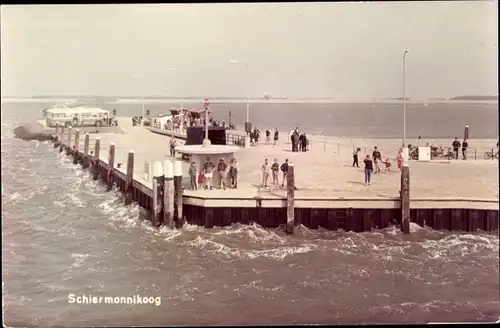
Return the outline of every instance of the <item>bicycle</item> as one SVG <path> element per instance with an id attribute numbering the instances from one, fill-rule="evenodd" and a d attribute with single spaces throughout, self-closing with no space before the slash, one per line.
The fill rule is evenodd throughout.
<path id="1" fill-rule="evenodd" d="M 493 151 L 489 151 L 485 152 L 484 157 L 484 159 L 489 160 L 495 158 L 495 159 L 499 159 L 499 154 L 498 149 L 496 153 L 493 153 Z"/>

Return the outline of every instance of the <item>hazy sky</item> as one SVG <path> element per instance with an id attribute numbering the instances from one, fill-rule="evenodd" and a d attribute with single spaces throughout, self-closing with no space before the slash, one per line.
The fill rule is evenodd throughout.
<path id="1" fill-rule="evenodd" d="M 453 96 L 467 94 L 498 94 L 498 2 L 403 2 L 373 3 L 301 3 L 150 5 L 1 6 L 1 95 L 17 96 L 41 94 L 162 95 L 241 96 L 263 96 L 265 92 L 277 96 L 302 97 L 333 97 L 353 99 L 364 99 L 402 96 L 402 56 L 405 49 L 411 49 L 407 61 L 407 96 L 420 98 Z M 249 70 L 243 65 L 229 63 L 230 58 L 248 63 Z"/>

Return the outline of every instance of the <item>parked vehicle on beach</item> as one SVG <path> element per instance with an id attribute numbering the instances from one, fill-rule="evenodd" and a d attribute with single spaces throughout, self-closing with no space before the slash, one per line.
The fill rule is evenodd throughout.
<path id="1" fill-rule="evenodd" d="M 52 108 L 45 109 L 43 110 L 47 126 L 54 127 L 58 123 L 65 126 L 90 126 L 101 127 L 108 124 L 108 119 L 110 116 L 110 112 L 99 107 L 81 106 L 82 105 L 73 106 L 66 104 L 61 105 L 57 105 Z"/>

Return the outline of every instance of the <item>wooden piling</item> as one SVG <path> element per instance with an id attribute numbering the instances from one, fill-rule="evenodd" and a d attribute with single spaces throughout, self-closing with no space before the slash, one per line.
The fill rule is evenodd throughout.
<path id="1" fill-rule="evenodd" d="M 64 142 L 64 131 L 65 127 L 61 125 L 60 128 L 60 141 L 62 145 Z"/>
<path id="2" fill-rule="evenodd" d="M 59 152 L 62 152 L 64 148 L 64 126 L 61 126 L 60 133 L 61 138 L 60 139 L 59 148 Z"/>
<path id="3" fill-rule="evenodd" d="M 293 234 L 294 230 L 295 221 L 294 210 L 294 193 L 295 189 L 294 176 L 294 164 L 289 163 L 288 167 L 287 176 L 287 221 L 285 230 L 287 234 Z"/>
<path id="4" fill-rule="evenodd" d="M 174 172 L 174 177 L 175 211 L 175 224 L 176 228 L 181 228 L 184 224 L 184 220 L 182 208 L 183 204 L 183 186 L 182 179 L 183 181 L 182 174 L 182 161 L 175 161 L 173 170 Z"/>
<path id="5" fill-rule="evenodd" d="M 467 124 L 464 128 L 464 140 L 468 140 L 469 138 L 469 127 Z"/>
<path id="6" fill-rule="evenodd" d="M 68 156 L 71 152 L 71 146 L 72 132 L 72 128 L 70 125 L 68 128 L 67 137 L 67 142 L 66 153 Z"/>
<path id="7" fill-rule="evenodd" d="M 78 163 L 80 159 L 79 156 L 79 141 L 80 131 L 81 130 L 77 129 L 75 135 L 74 152 L 73 157 L 74 155 L 73 163 L 76 164 Z"/>
<path id="8" fill-rule="evenodd" d="M 152 173 L 152 189 L 153 193 L 152 206 L 152 212 L 151 221 L 153 226 L 156 227 L 160 225 L 162 218 L 161 216 L 163 208 L 162 190 L 164 177 L 163 172 L 163 165 L 161 161 L 153 162 Z"/>
<path id="9" fill-rule="evenodd" d="M 88 133 L 85 133 L 84 146 L 83 154 L 82 163 L 83 168 L 87 168 L 89 165 L 89 151 L 90 137 Z"/>
<path id="10" fill-rule="evenodd" d="M 115 152 L 115 145 L 114 143 L 110 143 L 108 158 L 108 166 L 107 179 L 108 191 L 111 190 L 114 182 L 114 177 L 113 172 L 114 172 Z"/>
<path id="11" fill-rule="evenodd" d="M 174 228 L 174 195 L 175 191 L 174 184 L 174 174 L 173 165 L 170 160 L 166 160 L 163 162 L 164 178 L 165 176 L 164 185 L 164 219 L 163 221 L 165 225 L 172 229 Z"/>
<path id="12" fill-rule="evenodd" d="M 59 145 L 60 139 L 59 123 L 56 123 L 55 132 L 56 137 L 54 141 L 54 148 L 55 148 Z"/>
<path id="13" fill-rule="evenodd" d="M 98 178 L 99 163 L 100 147 L 100 139 L 98 136 L 95 141 L 95 146 L 93 162 L 93 180 L 97 180 Z"/>
<path id="14" fill-rule="evenodd" d="M 401 203 L 401 210 L 402 216 L 401 227 L 401 231 L 405 234 L 410 234 L 410 179 L 409 168 L 408 163 L 404 163 L 402 167 L 401 176 L 401 189 L 400 193 Z"/>
<path id="15" fill-rule="evenodd" d="M 127 163 L 126 179 L 125 184 L 125 205 L 128 205 L 132 203 L 133 199 L 133 183 L 134 163 L 134 151 L 130 150 L 128 154 Z"/>

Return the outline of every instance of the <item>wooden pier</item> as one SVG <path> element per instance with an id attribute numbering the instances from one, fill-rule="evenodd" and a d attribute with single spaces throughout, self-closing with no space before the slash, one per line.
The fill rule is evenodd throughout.
<path id="1" fill-rule="evenodd" d="M 172 228 L 181 228 L 185 222 L 209 228 L 237 223 L 248 224 L 254 222 L 266 228 L 282 228 L 288 233 L 293 233 L 294 227 L 301 224 L 309 228 L 360 232 L 386 228 L 392 225 L 399 226 L 404 233 L 410 233 L 410 222 L 440 230 L 467 231 L 494 231 L 499 229 L 499 207 L 497 198 L 475 198 L 459 196 L 447 197 L 413 197 L 410 192 L 410 167 L 405 165 L 400 176 L 399 197 L 355 195 L 341 195 L 333 189 L 322 194 L 306 190 L 297 192 L 295 176 L 299 173 L 297 165 L 289 165 L 288 188 L 262 193 L 248 183 L 241 188 L 233 190 L 200 190 L 195 192 L 184 188 L 187 165 L 179 159 L 157 158 L 151 161 L 150 171 L 151 181 L 146 180 L 140 167 L 144 164 L 142 160 L 137 160 L 134 150 L 123 153 L 124 146 L 109 142 L 106 149 L 101 149 L 101 136 L 94 137 L 92 146 L 89 133 L 84 135 L 82 148 L 80 131 L 71 128 L 57 127 L 53 138 L 55 147 L 73 157 L 73 162 L 91 170 L 93 179 L 103 181 L 110 190 L 114 184 L 123 194 L 124 204 L 137 203 L 142 207 L 153 226 L 165 225 Z M 152 133 L 141 127 L 136 127 L 139 134 Z M 164 155 L 168 152 L 168 139 L 164 137 L 165 141 Z M 126 157 L 125 166 L 119 161 Z"/>

